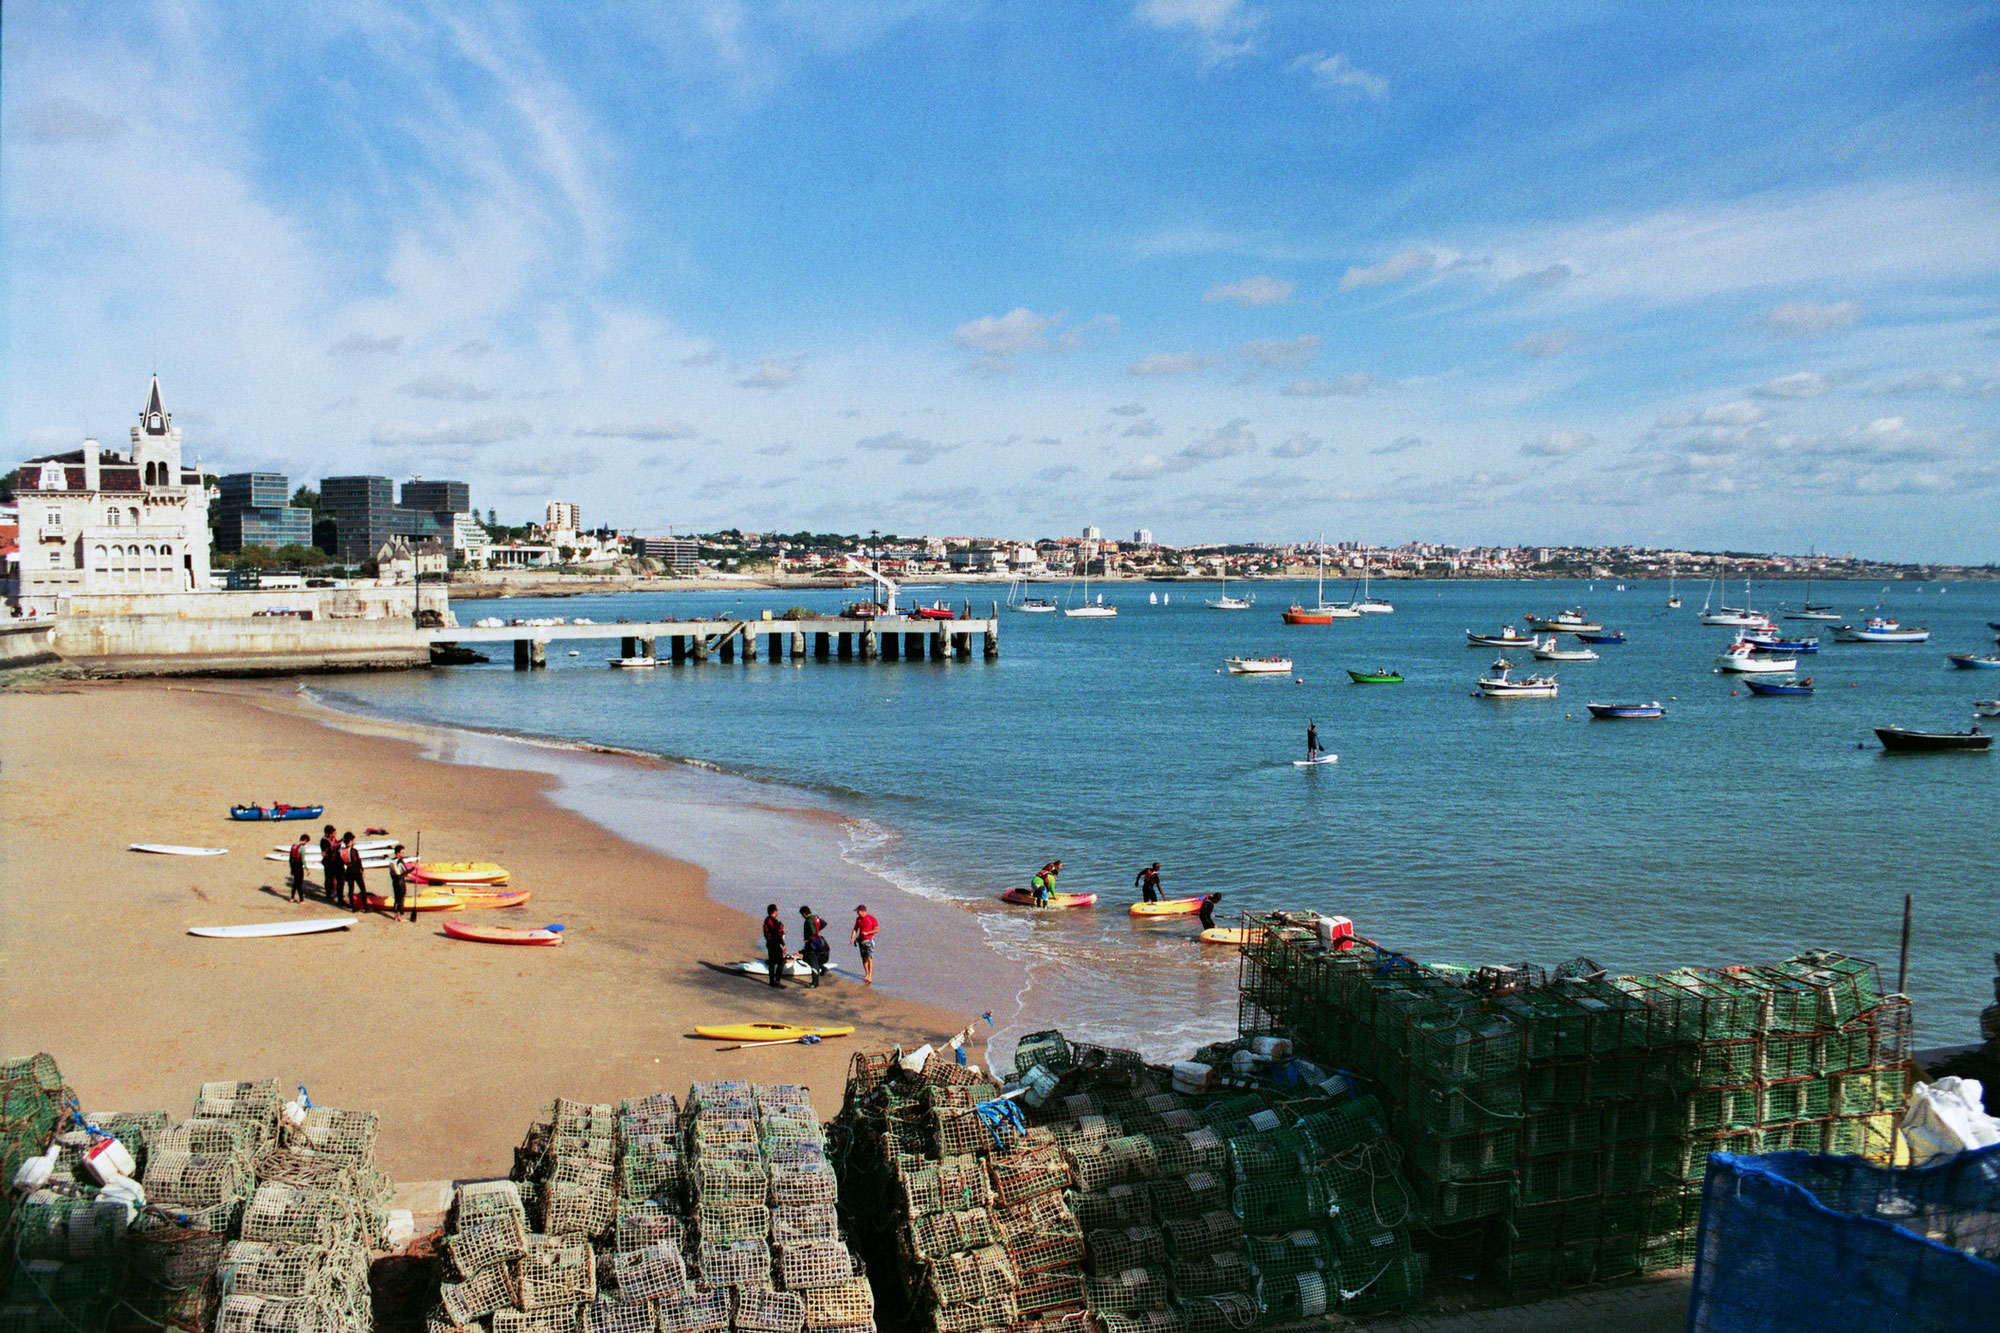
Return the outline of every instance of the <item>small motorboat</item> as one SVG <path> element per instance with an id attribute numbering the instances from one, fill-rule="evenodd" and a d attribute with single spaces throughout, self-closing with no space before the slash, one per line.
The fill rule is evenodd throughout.
<path id="1" fill-rule="evenodd" d="M 1525 636 L 1518 633 L 1512 625 L 1506 625 L 1498 634 L 1490 635 L 1480 634 L 1467 629 L 1465 633 L 1468 646 L 1489 647 L 1528 647 L 1533 641 L 1535 636 Z"/>
<path id="2" fill-rule="evenodd" d="M 1817 654 L 1820 642 L 1817 637 L 1788 638 L 1774 629 L 1748 629 L 1739 636 L 1742 641 L 1751 643 L 1761 650 L 1771 653 Z"/>
<path id="3" fill-rule="evenodd" d="M 1617 719 L 1663 718 L 1667 711 L 1659 701 L 1648 703 L 1587 703 L 1587 708 L 1594 718 Z"/>
<path id="4" fill-rule="evenodd" d="M 1362 613 L 1345 604 L 1320 604 L 1309 608 L 1296 603 L 1281 613 L 1282 622 L 1289 625 L 1330 625 L 1335 619 L 1350 618 L 1359 619 Z"/>
<path id="5" fill-rule="evenodd" d="M 1592 644 L 1623 644 L 1627 641 L 1626 636 L 1622 631 L 1614 629 L 1597 632 L 1578 632 L 1577 636 L 1582 642 Z"/>
<path id="6" fill-rule="evenodd" d="M 270 807 L 263 807 L 254 803 L 247 806 L 230 806 L 230 818 L 239 821 L 265 821 L 310 820 L 320 818 L 324 811 L 324 805 L 291 805 L 276 803 Z"/>
<path id="7" fill-rule="evenodd" d="M 1588 647 L 1565 649 L 1559 647 L 1556 637 L 1552 634 L 1545 642 L 1530 641 L 1531 654 L 1538 660 L 1551 661 L 1595 661 L 1601 656 Z"/>
<path id="8" fill-rule="evenodd" d="M 1400 672 L 1385 667 L 1372 671 L 1359 671 L 1347 668 L 1347 672 L 1353 684 L 1403 683 L 1404 678 Z"/>
<path id="9" fill-rule="evenodd" d="M 1531 676 L 1519 681 L 1511 679 L 1512 664 L 1505 659 L 1496 659 L 1491 668 L 1492 674 L 1475 682 L 1476 688 L 1482 696 L 1492 698 L 1534 697 L 1539 698 L 1555 698 L 1559 692 L 1556 677 L 1546 675 Z"/>
<path id="10" fill-rule="evenodd" d="M 1753 677 L 1743 682 L 1752 694 L 1763 696 L 1808 696 L 1814 693 L 1814 683 L 1811 677 L 1801 679 L 1789 677 L 1783 680 L 1768 680 Z"/>
<path id="11" fill-rule="evenodd" d="M 1529 626 L 1535 630 L 1556 633 L 1568 633 L 1599 632 L 1604 628 L 1602 624 L 1589 620 L 1580 608 L 1571 608 L 1551 617 L 1542 617 L 1530 614 L 1524 617 Z"/>
<path id="12" fill-rule="evenodd" d="M 1724 674 L 1790 674 L 1796 671 L 1796 659 L 1789 657 L 1778 657 L 1763 653 L 1753 644 L 1739 639 L 1717 656 L 1715 671 Z"/>
<path id="13" fill-rule="evenodd" d="M 1845 624 L 1836 626 L 1832 631 L 1838 642 L 1884 643 L 1920 643 L 1928 641 L 1931 631 L 1925 627 L 1902 627 L 1896 619 L 1884 617 L 1869 617 L 1859 626 Z"/>
<path id="14" fill-rule="evenodd" d="M 1953 667 L 1960 669 L 2000 669 L 2000 655 L 1981 656 L 1967 652 L 1947 653 L 1947 659 Z"/>
<path id="15" fill-rule="evenodd" d="M 1098 895 L 1094 893 L 1066 893 L 1057 892 L 1049 894 L 1046 906 L 1050 908 L 1080 908 L 1094 905 Z M 1003 892 L 1000 896 L 1003 901 L 1018 905 L 1035 906 L 1035 895 L 1031 889 L 1015 888 Z"/>
<path id="16" fill-rule="evenodd" d="M 1988 717 L 2000 717 L 2000 699 L 1974 701 L 1973 708 L 1975 716 Z"/>
<path id="17" fill-rule="evenodd" d="M 1272 657 L 1250 658 L 1232 657 L 1224 659 L 1224 663 L 1231 674 L 1289 675 L 1294 667 L 1291 659 Z"/>
<path id="18" fill-rule="evenodd" d="M 1993 737 L 1976 726 L 1964 732 L 1926 732 L 1891 726 L 1874 728 L 1886 752 L 1934 752 L 1985 751 L 1990 747 Z"/>
<path id="19" fill-rule="evenodd" d="M 955 614 L 950 606 L 942 601 L 938 601 L 926 606 L 918 606 L 907 613 L 913 618 L 939 620 L 953 620 Z"/>
<path id="20" fill-rule="evenodd" d="M 648 655 L 627 657 L 612 657 L 608 659 L 608 665 L 613 668 L 636 669 L 653 668 L 659 665 L 657 657 Z"/>

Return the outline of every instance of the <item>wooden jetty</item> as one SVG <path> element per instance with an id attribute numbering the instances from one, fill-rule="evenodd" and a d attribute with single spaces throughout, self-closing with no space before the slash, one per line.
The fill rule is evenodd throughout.
<path id="1" fill-rule="evenodd" d="M 987 618 L 962 617 L 946 620 L 898 614 L 857 617 L 834 616 L 796 620 L 778 618 L 679 620 L 548 625 L 454 626 L 419 631 L 430 645 L 513 642 L 515 670 L 544 669 L 548 644 L 567 641 L 619 641 L 621 658 L 654 657 L 663 665 L 766 660 L 771 661 L 971 661 L 976 638 L 986 661 L 999 657 L 999 619 L 996 604 Z"/>

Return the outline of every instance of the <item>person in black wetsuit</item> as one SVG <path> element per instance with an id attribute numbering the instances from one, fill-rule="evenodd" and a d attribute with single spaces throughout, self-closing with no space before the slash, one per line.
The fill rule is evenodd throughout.
<path id="1" fill-rule="evenodd" d="M 1222 900 L 1223 895 L 1219 892 L 1212 892 L 1203 896 L 1198 909 L 1199 920 L 1204 930 L 1215 928 L 1214 913 L 1215 906 Z"/>
<path id="2" fill-rule="evenodd" d="M 1151 865 L 1141 869 L 1135 878 L 1135 886 L 1141 890 L 1144 902 L 1153 903 L 1161 901 L 1160 863 L 1156 860 Z"/>
<path id="3" fill-rule="evenodd" d="M 772 987 L 779 989 L 786 965 L 785 928 L 776 904 L 767 904 L 767 915 L 763 923 L 763 937 L 766 945 L 769 982 Z"/>
<path id="4" fill-rule="evenodd" d="M 1320 749 L 1315 722 L 1309 722 L 1306 738 L 1307 759 L 1311 761 L 1318 757 Z"/>
<path id="5" fill-rule="evenodd" d="M 799 910 L 802 918 L 802 939 L 801 956 L 813 973 L 812 988 L 818 988 L 828 965 L 830 954 L 830 944 L 824 933 L 827 924 L 824 919 L 814 914 L 809 906 L 802 905 Z"/>
<path id="6" fill-rule="evenodd" d="M 301 904 L 304 900 L 305 874 L 305 852 L 309 844 L 309 835 L 301 834 L 289 851 L 289 901 Z"/>
<path id="7" fill-rule="evenodd" d="M 334 824 L 326 824 L 319 843 L 321 872 L 323 885 L 328 901 L 335 906 L 344 905 L 344 863 L 339 854 Z"/>

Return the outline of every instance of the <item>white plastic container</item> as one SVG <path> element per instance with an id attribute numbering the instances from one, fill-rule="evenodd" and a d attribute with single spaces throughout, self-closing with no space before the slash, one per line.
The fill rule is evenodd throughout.
<path id="1" fill-rule="evenodd" d="M 1320 942 L 1327 947 L 1333 947 L 1336 940 L 1350 940 L 1354 937 L 1353 924 L 1350 919 L 1343 916 L 1322 916 L 1317 917 L 1316 924 Z"/>
<path id="2" fill-rule="evenodd" d="M 97 1138 L 84 1155 L 84 1166 L 101 1185 L 108 1184 L 115 1179 L 132 1177 L 137 1169 L 132 1155 L 117 1138 Z"/>
<path id="3" fill-rule="evenodd" d="M 1292 1045 L 1288 1038 L 1274 1036 L 1259 1036 L 1252 1039 L 1250 1049 L 1256 1054 L 1271 1060 L 1282 1060 L 1290 1058 L 1292 1051 Z"/>
<path id="4" fill-rule="evenodd" d="M 904 1071 L 911 1074 L 919 1074 L 928 1060 L 936 1051 L 931 1044 L 927 1043 L 901 1057 L 900 1064 Z"/>
<path id="5" fill-rule="evenodd" d="M 1238 1050 L 1231 1055 L 1231 1067 L 1235 1073 L 1248 1076 L 1262 1073 L 1268 1066 L 1268 1059 L 1250 1050 Z"/>
<path id="6" fill-rule="evenodd" d="M 1204 1063 L 1193 1061 L 1180 1061 L 1173 1066 L 1172 1082 L 1175 1091 L 1187 1094 L 1201 1093 L 1209 1089 L 1214 1071 L 1212 1067 Z"/>

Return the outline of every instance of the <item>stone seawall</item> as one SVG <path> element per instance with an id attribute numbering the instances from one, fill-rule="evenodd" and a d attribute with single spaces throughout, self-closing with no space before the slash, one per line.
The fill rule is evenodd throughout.
<path id="1" fill-rule="evenodd" d="M 168 617 L 95 615 L 62 618 L 55 623 L 54 651 L 64 660 L 96 676 L 251 675 L 327 671 L 403 669 L 428 666 L 430 653 L 411 619 L 339 620 L 304 621 L 289 617 L 249 617 L 197 620 Z"/>
<path id="2" fill-rule="evenodd" d="M 0 669 L 11 669 L 55 662 L 60 659 L 53 646 L 54 624 L 47 621 L 29 621 L 0 625 Z"/>

